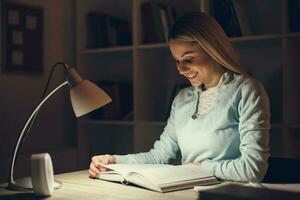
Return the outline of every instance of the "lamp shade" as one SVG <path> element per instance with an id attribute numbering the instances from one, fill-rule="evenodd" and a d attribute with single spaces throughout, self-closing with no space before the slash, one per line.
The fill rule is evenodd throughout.
<path id="1" fill-rule="evenodd" d="M 112 101 L 110 97 L 101 89 L 98 86 L 91 82 L 87 80 L 83 80 L 70 89 L 70 96 L 73 109 L 76 116 L 77 117 L 79 117 L 86 114 L 107 104 Z"/>

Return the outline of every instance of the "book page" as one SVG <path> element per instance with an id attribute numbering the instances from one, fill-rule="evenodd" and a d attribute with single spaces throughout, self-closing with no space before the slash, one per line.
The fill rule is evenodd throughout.
<path id="1" fill-rule="evenodd" d="M 106 165 L 100 164 L 104 167 L 112 171 L 100 172 L 99 178 L 103 180 L 115 181 L 120 182 L 126 184 L 129 182 L 155 191 L 161 192 L 170 191 L 182 188 L 187 188 L 199 184 L 211 184 L 217 182 L 217 179 L 208 172 L 202 169 L 199 165 L 195 164 L 189 164 L 174 166 L 176 165 L 152 164 L 112 164 Z"/>
<path id="2" fill-rule="evenodd" d="M 149 180 L 153 183 L 158 185 L 162 185 L 164 184 L 180 182 L 189 180 L 205 178 L 209 177 L 213 177 L 209 172 L 202 169 L 199 165 L 191 164 L 185 164 L 187 165 L 171 166 L 165 167 L 158 170 L 157 168 L 153 168 L 142 170 L 137 170 L 135 171 Z"/>
<path id="3" fill-rule="evenodd" d="M 118 172 L 117 173 L 119 174 L 126 177 L 129 173 L 136 172 L 145 171 L 143 170 L 152 169 L 163 168 L 172 166 L 173 165 L 161 164 L 107 164 L 109 165 L 99 164 L 102 166 L 108 169 L 112 170 L 114 171 L 100 172 L 103 173 L 110 173 L 110 174 Z"/>
<path id="4" fill-rule="evenodd" d="M 213 189 L 223 186 L 230 184 L 233 184 L 230 182 L 220 182 L 219 184 L 207 185 L 200 185 L 194 186 L 194 187 L 193 189 L 198 192 L 204 191 L 209 189 Z"/>

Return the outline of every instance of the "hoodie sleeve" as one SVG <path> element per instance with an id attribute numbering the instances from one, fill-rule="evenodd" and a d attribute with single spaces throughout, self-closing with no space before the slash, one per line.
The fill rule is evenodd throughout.
<path id="1" fill-rule="evenodd" d="M 177 153 L 179 149 L 176 134 L 174 125 L 175 117 L 175 104 L 176 97 L 174 101 L 173 100 L 170 116 L 168 120 L 167 119 L 167 124 L 162 134 L 161 135 L 159 140 L 154 143 L 154 147 L 148 152 L 139 153 L 137 154 L 119 155 L 115 155 L 117 164 L 118 163 L 137 164 L 165 164 L 169 162 L 169 160 L 177 158 L 176 157 L 176 153 Z"/>
<path id="2" fill-rule="evenodd" d="M 270 118 L 269 101 L 266 93 L 262 85 L 258 82 L 252 79 L 247 79 L 241 87 L 240 100 L 238 103 L 239 125 L 240 141 L 240 149 L 241 155 L 239 158 L 231 160 L 215 161 L 207 159 L 201 162 L 202 167 L 208 170 L 218 178 L 225 180 L 240 181 L 247 182 L 251 181 L 255 182 L 259 182 L 263 179 L 268 167 L 269 149 L 269 140 Z"/>

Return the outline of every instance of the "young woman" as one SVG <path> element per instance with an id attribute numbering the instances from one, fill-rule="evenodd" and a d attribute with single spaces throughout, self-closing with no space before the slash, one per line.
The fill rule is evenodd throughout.
<path id="1" fill-rule="evenodd" d="M 167 163 L 176 157 L 176 153 L 180 150 L 182 155 L 182 163 L 199 163 L 205 169 L 209 171 L 219 179 L 237 181 L 251 181 L 258 182 L 262 180 L 268 168 L 270 115 L 268 98 L 262 85 L 256 80 L 247 75 L 240 63 L 238 57 L 225 33 L 215 19 L 203 13 L 196 12 L 185 14 L 176 21 L 169 34 L 169 46 L 171 53 L 175 60 L 178 72 L 190 81 L 191 86 L 180 91 L 173 101 L 170 115 L 165 128 L 159 140 L 155 142 L 154 147 L 148 152 L 125 155 L 104 155 L 94 156 L 90 165 L 89 173 L 92 178 L 105 169 L 98 164 L 119 163 L 146 164 Z"/>

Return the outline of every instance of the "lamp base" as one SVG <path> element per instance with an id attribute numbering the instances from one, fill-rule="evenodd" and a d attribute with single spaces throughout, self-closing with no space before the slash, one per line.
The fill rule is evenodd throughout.
<path id="1" fill-rule="evenodd" d="M 25 177 L 20 179 L 14 180 L 14 183 L 8 183 L 0 184 L 0 187 L 5 188 L 9 190 L 18 191 L 32 191 L 33 189 L 31 178 L 32 177 Z M 62 183 L 60 181 L 54 180 L 54 189 L 56 190 L 61 188 L 62 187 Z"/>

